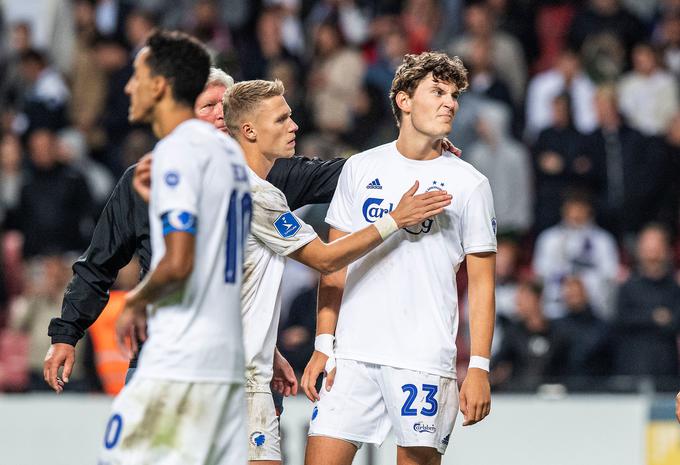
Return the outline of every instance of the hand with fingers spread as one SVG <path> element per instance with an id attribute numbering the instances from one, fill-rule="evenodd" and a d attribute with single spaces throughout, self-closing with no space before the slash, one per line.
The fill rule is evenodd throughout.
<path id="1" fill-rule="evenodd" d="M 271 387 L 272 389 L 285 397 L 297 395 L 298 387 L 298 383 L 293 369 L 289 363 L 277 349 L 275 351 L 273 369 L 273 375 L 271 383 Z"/>
<path id="2" fill-rule="evenodd" d="M 75 361 L 75 347 L 66 343 L 56 343 L 51 345 L 45 357 L 43 371 L 44 379 L 51 388 L 58 394 L 64 390 L 65 383 L 68 383 Z M 58 372 L 61 367 L 63 367 L 63 372 L 60 378 Z"/>
<path id="3" fill-rule="evenodd" d="M 124 355 L 131 359 L 137 354 L 139 349 L 138 342 L 144 342 L 146 339 L 146 324 L 147 318 L 145 305 L 141 305 L 127 300 L 124 310 L 120 314 L 116 323 L 116 337 L 119 348 Z"/>
<path id="4" fill-rule="evenodd" d="M 151 184 L 151 174 L 152 154 L 148 153 L 138 161 L 133 178 L 133 186 L 135 190 L 145 202 L 149 203 Z"/>
<path id="5" fill-rule="evenodd" d="M 460 390 L 459 398 L 460 410 L 464 416 L 463 426 L 467 426 L 472 425 L 481 421 L 490 413 L 491 405 L 490 386 L 488 378 L 488 372 L 478 368 L 470 368 Z"/>
<path id="6" fill-rule="evenodd" d="M 319 376 L 323 372 L 326 376 L 325 390 L 330 391 L 334 381 L 336 371 L 334 363 L 329 364 L 329 356 L 319 351 L 315 350 L 304 371 L 301 381 L 301 386 L 305 394 L 310 401 L 314 402 L 320 399 L 319 394 L 316 388 L 316 383 Z"/>
<path id="7" fill-rule="evenodd" d="M 420 223 L 427 219 L 437 215 L 443 211 L 445 207 L 451 204 L 452 196 L 445 191 L 439 190 L 435 190 L 416 195 L 419 186 L 419 182 L 415 181 L 414 185 L 403 195 L 398 205 L 390 214 L 396 222 L 398 227 L 402 228 L 415 225 Z"/>

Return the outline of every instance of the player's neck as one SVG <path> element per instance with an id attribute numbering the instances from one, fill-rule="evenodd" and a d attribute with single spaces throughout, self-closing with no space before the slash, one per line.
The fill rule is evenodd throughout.
<path id="1" fill-rule="evenodd" d="M 186 121 L 195 117 L 194 113 L 192 108 L 177 103 L 173 101 L 160 102 L 156 109 L 152 128 L 154 133 L 158 139 L 162 139 L 172 132 L 177 126 Z"/>
<path id="2" fill-rule="evenodd" d="M 242 145 L 246 161 L 250 169 L 262 179 L 266 179 L 276 159 L 270 159 L 259 151 L 254 145 Z"/>
<path id="3" fill-rule="evenodd" d="M 431 160 L 441 156 L 442 150 L 442 138 L 434 138 L 423 134 L 417 131 L 411 126 L 403 126 L 400 130 L 398 138 L 396 142 L 396 147 L 400 154 L 406 158 L 423 161 L 427 160 Z"/>

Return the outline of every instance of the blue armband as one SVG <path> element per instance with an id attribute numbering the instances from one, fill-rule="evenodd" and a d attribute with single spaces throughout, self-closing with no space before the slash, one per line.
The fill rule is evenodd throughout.
<path id="1" fill-rule="evenodd" d="M 186 232 L 194 235 L 196 234 L 197 220 L 196 216 L 188 212 L 176 210 L 172 210 L 163 214 L 161 217 L 163 228 L 163 235 L 165 236 L 173 232 Z"/>

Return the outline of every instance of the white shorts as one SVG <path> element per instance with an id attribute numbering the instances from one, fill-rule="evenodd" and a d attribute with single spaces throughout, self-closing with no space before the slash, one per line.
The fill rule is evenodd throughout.
<path id="1" fill-rule="evenodd" d="M 275 408 L 272 395 L 271 393 L 258 392 L 246 392 L 248 436 L 248 460 L 252 461 L 263 460 L 281 461 L 279 421 Z"/>
<path id="2" fill-rule="evenodd" d="M 239 384 L 184 382 L 142 378 L 136 375 L 114 400 L 112 407 L 112 415 L 108 421 L 98 465 L 247 465 L 244 387 Z"/>
<path id="3" fill-rule="evenodd" d="M 309 436 L 324 436 L 346 440 L 358 446 L 364 443 L 382 444 L 390 430 L 394 431 L 397 445 L 404 447 L 431 447 L 444 454 L 453 429 L 458 410 L 458 389 L 456 380 L 428 373 L 343 359 L 338 359 L 334 384 L 331 391 L 326 391 L 324 380 L 319 399 L 313 410 L 309 431 Z"/>

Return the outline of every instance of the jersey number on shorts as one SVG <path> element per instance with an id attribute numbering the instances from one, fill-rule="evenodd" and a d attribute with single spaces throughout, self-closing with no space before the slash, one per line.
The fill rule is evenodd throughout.
<path id="1" fill-rule="evenodd" d="M 246 192 L 238 203 L 238 191 L 233 191 L 230 198 L 229 206 L 227 216 L 226 262 L 225 265 L 225 283 L 235 283 L 237 275 L 237 263 L 239 263 L 238 256 L 243 257 L 246 238 L 249 232 L 251 216 L 252 206 L 251 196 Z"/>
<path id="2" fill-rule="evenodd" d="M 424 401 L 430 406 L 421 408 L 420 413 L 425 416 L 432 416 L 436 415 L 438 408 L 438 404 L 435 398 L 435 396 L 438 390 L 438 385 L 424 384 L 422 386 L 422 391 L 427 392 Z M 412 405 L 418 394 L 418 388 L 412 384 L 406 384 L 402 386 L 402 391 L 409 394 L 408 395 L 405 402 L 401 410 L 401 416 L 416 416 L 418 413 L 417 409 L 412 407 Z"/>

